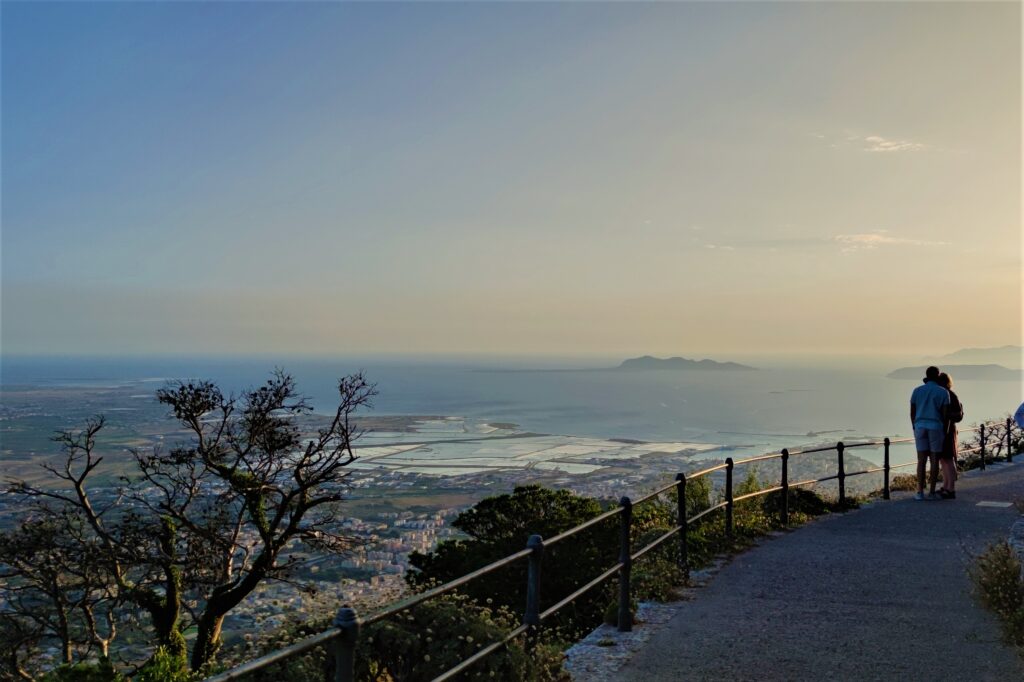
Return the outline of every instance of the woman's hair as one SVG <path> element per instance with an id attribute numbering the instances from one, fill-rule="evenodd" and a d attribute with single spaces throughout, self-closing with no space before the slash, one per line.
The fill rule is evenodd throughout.
<path id="1" fill-rule="evenodd" d="M 951 390 L 953 386 L 953 381 L 951 376 L 947 372 L 943 372 L 938 375 L 937 383 L 948 390 Z"/>

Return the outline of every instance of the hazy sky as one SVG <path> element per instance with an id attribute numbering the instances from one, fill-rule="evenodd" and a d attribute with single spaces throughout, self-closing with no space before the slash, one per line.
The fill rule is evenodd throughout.
<path id="1" fill-rule="evenodd" d="M 703 354 L 814 350 L 947 352 L 960 347 L 1021 342 L 1021 17 L 1018 3 L 828 3 L 532 4 L 3 3 L 2 7 L 2 341 L 4 353 L 301 352 Z"/>

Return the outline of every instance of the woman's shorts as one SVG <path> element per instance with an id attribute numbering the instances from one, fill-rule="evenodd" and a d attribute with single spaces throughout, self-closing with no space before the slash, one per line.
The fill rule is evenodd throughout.
<path id="1" fill-rule="evenodd" d="M 945 433 L 942 428 L 915 427 L 914 430 L 917 452 L 924 452 L 941 453 L 943 449 Z"/>

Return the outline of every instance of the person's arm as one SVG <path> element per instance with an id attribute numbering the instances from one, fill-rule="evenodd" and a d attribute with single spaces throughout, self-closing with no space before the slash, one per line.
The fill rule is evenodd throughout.
<path id="1" fill-rule="evenodd" d="M 962 421 L 964 417 L 964 411 L 962 402 L 958 399 L 951 399 L 951 409 L 950 420 L 955 423 L 958 423 Z"/>
<path id="2" fill-rule="evenodd" d="M 912 400 L 910 407 L 910 417 L 912 428 L 915 422 L 916 414 L 916 407 Z"/>

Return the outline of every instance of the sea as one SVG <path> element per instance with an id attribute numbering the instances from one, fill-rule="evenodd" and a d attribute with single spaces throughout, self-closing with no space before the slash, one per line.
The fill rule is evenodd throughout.
<path id="1" fill-rule="evenodd" d="M 137 382 L 154 389 L 168 380 L 210 379 L 229 392 L 261 384 L 276 367 L 290 373 L 317 411 L 331 412 L 335 405 L 337 379 L 360 370 L 377 388 L 373 414 L 452 416 L 478 421 L 512 423 L 527 432 L 597 438 L 718 444 L 739 450 L 739 457 L 827 442 L 910 436 L 909 395 L 919 381 L 889 379 L 885 375 L 897 367 L 892 361 L 836 358 L 804 362 L 792 357 L 755 359 L 753 371 L 695 370 L 613 371 L 622 358 L 426 357 L 361 356 L 323 357 L 46 357 L 6 356 L 0 359 L 0 386 L 114 386 Z M 966 424 L 1002 417 L 1014 411 L 1024 398 L 1024 387 L 1016 381 L 956 381 L 954 389 L 965 406 Z M 894 461 L 913 457 L 912 450 L 894 454 Z M 881 456 L 864 450 L 859 453 L 871 460 Z"/>

